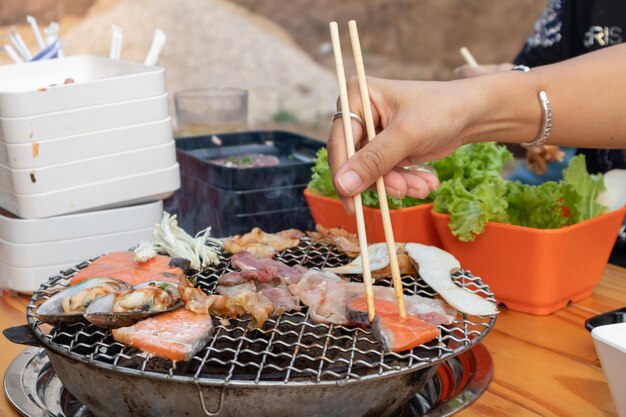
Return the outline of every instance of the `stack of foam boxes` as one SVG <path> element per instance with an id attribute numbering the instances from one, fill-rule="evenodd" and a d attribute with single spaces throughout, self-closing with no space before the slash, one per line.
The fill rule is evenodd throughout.
<path id="1" fill-rule="evenodd" d="M 152 226 L 162 217 L 162 201 L 180 187 L 180 177 L 169 114 L 164 69 L 92 56 L 75 57 L 4 66 L 0 70 L 0 287 L 26 292 L 33 291 L 51 275 L 86 259 L 114 250 L 125 250 L 151 237 Z"/>

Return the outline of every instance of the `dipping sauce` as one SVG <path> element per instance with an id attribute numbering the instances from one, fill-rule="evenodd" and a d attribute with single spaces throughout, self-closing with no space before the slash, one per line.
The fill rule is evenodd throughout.
<path id="1" fill-rule="evenodd" d="M 223 158 L 211 159 L 208 162 L 218 165 L 234 168 L 251 168 L 275 166 L 279 164 L 279 160 L 275 155 L 259 154 L 250 154 L 235 155 Z"/>

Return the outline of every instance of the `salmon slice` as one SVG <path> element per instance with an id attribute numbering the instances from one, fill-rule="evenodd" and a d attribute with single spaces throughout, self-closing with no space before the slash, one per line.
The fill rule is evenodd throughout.
<path id="1" fill-rule="evenodd" d="M 91 278 L 96 277 L 108 277 L 118 279 L 132 286 L 137 284 L 154 280 L 167 281 L 173 281 L 177 282 L 184 273 L 182 269 L 170 266 L 170 257 L 158 255 L 145 262 L 134 262 L 132 252 L 127 251 L 125 252 L 112 252 L 97 259 L 88 266 L 77 273 L 70 280 L 70 285 L 74 285 Z"/>
<path id="2" fill-rule="evenodd" d="M 365 297 L 358 297 L 348 301 L 347 312 L 347 317 L 353 322 L 370 326 L 377 340 L 382 343 L 386 351 L 397 352 L 408 350 L 432 340 L 440 335 L 440 330 L 436 327 L 422 320 L 410 315 L 405 318 L 400 317 L 396 302 L 375 299 L 374 304 L 376 313 L 376 317 L 373 323 L 369 323 L 367 311 L 367 305 Z"/>
<path id="3" fill-rule="evenodd" d="M 188 361 L 201 349 L 207 344 L 211 337 L 213 328 L 211 317 L 207 314 L 198 314 L 182 308 L 177 310 L 159 315 L 139 322 L 131 326 L 112 330 L 113 338 L 119 342 L 139 349 L 149 354 L 174 361 Z"/>

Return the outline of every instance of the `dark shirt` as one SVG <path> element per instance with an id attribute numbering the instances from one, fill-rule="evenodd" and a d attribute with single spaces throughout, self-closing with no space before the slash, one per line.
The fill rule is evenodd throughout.
<path id="1" fill-rule="evenodd" d="M 555 63 L 587 53 L 621 43 L 626 39 L 626 2 L 619 0 L 549 0 L 548 5 L 536 23 L 531 34 L 528 38 L 525 45 L 516 58 L 513 63 L 533 67 Z M 611 169 L 626 169 L 626 155 L 624 150 L 614 149 L 610 150 L 586 149 L 579 149 L 578 152 L 586 156 L 588 170 L 593 173 L 605 172 Z"/>

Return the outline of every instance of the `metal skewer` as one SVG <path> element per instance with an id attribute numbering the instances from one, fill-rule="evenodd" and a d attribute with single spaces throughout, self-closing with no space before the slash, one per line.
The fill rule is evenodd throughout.
<path id="1" fill-rule="evenodd" d="M 337 22 L 330 22 L 330 30 L 338 81 L 339 91 L 345 140 L 348 158 L 355 154 L 355 147 L 350 116 L 349 103 L 343 62 Z M 365 286 L 365 291 L 368 313 L 368 317 L 371 323 L 375 317 L 375 312 L 372 281 L 371 274 L 366 233 L 361 195 L 358 194 L 353 197 L 356 215 L 358 236 L 363 266 L 363 279 Z"/>
<path id="2" fill-rule="evenodd" d="M 401 317 L 406 317 L 406 313 L 403 296 L 403 290 L 397 257 L 394 235 L 392 226 L 384 180 L 381 176 L 376 182 L 376 185 L 389 257 L 392 280 L 399 311 Z M 364 66 L 357 26 L 356 22 L 353 20 L 348 23 L 355 62 L 359 87 L 360 91 L 364 118 L 369 141 L 372 141 L 376 135 Z"/>

